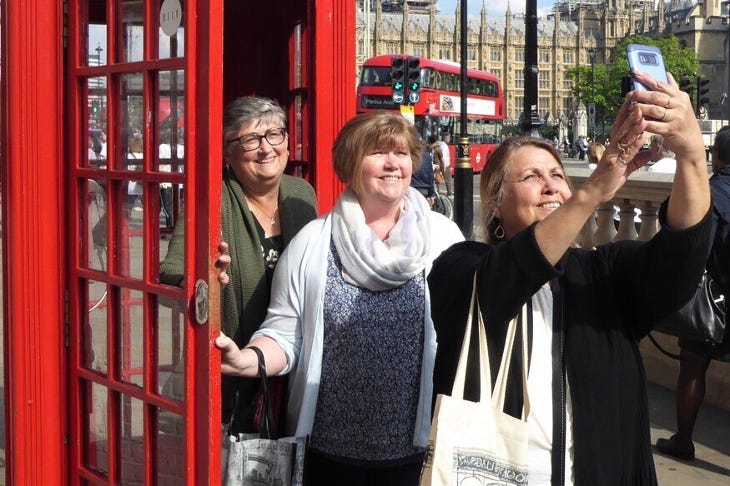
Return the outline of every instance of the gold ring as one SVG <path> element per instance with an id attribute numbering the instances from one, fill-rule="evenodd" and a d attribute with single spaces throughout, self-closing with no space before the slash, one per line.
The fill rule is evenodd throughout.
<path id="1" fill-rule="evenodd" d="M 619 149 L 623 152 L 624 151 L 628 148 L 629 144 L 623 140 L 620 140 L 618 144 Z"/>
<path id="2" fill-rule="evenodd" d="M 665 111 L 660 121 L 664 122 L 666 120 L 669 109 L 665 108 L 664 107 Z"/>
<path id="3" fill-rule="evenodd" d="M 619 155 L 617 158 L 618 161 L 625 166 L 627 166 L 629 162 L 625 160 Z"/>
<path id="4" fill-rule="evenodd" d="M 665 109 L 669 109 L 670 108 L 671 96 L 669 96 L 667 101 L 664 106 Z"/>

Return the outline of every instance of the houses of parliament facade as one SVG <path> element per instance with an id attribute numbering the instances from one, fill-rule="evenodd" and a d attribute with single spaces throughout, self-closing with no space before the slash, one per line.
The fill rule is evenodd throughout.
<path id="1" fill-rule="evenodd" d="M 575 66 L 610 63 L 613 48 L 624 38 L 633 35 L 643 35 L 654 38 L 676 35 L 682 47 L 689 47 L 696 52 L 701 65 L 701 75 L 710 80 L 709 103 L 706 107 L 710 118 L 722 119 L 729 107 L 726 98 L 730 90 L 728 50 L 730 30 L 727 0 L 701 0 L 695 3 L 684 0 L 655 0 L 568 0 L 556 2 L 549 16 L 538 19 L 538 112 L 544 123 L 551 124 L 574 117 L 580 106 L 572 91 L 572 81 L 565 76 L 568 69 Z M 358 0 L 357 47 L 358 68 L 367 58 L 377 55 L 402 53 L 434 59 L 460 62 L 461 34 L 459 3 L 453 16 L 439 15 L 437 0 Z M 509 3 L 504 18 L 491 19 L 484 0 L 480 12 L 468 12 L 468 67 L 493 73 L 502 80 L 505 97 L 505 124 L 516 124 L 523 110 L 525 33 L 524 14 L 512 14 Z"/>

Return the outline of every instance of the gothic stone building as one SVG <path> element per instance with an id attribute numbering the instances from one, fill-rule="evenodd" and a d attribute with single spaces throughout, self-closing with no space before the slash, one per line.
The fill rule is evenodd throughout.
<path id="1" fill-rule="evenodd" d="M 695 49 L 701 64 L 701 75 L 709 79 L 709 114 L 711 118 L 724 118 L 725 100 L 722 95 L 729 91 L 727 52 L 729 29 L 727 0 L 706 0 L 694 4 L 673 0 L 666 4 L 661 0 L 655 5 L 654 0 L 570 0 L 556 3 L 553 13 L 538 21 L 538 108 L 541 118 L 551 124 L 561 116 L 572 118 L 579 106 L 571 91 L 572 83 L 565 75 L 567 68 L 580 65 L 591 66 L 591 55 L 596 64 L 610 62 L 611 50 L 622 38 L 635 34 L 657 37 L 676 35 L 683 46 Z M 453 17 L 438 15 L 435 2 L 430 2 L 428 8 L 410 8 L 408 1 L 399 8 L 384 12 L 380 2 L 372 0 L 370 13 L 361 8 L 358 23 L 358 66 L 366 59 L 375 55 L 403 53 L 435 59 L 460 61 L 460 17 L 459 6 Z M 524 15 L 512 15 L 509 6 L 504 19 L 491 19 L 484 0 L 480 12 L 468 13 L 468 67 L 490 72 L 502 79 L 505 95 L 507 124 L 516 123 L 523 110 L 525 30 Z"/>

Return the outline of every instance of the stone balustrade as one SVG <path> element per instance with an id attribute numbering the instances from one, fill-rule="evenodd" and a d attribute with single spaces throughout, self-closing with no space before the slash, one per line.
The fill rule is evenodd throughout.
<path id="1" fill-rule="evenodd" d="M 656 173 L 641 171 L 633 173 L 611 202 L 603 204 L 597 209 L 595 218 L 589 220 L 581 233 L 577 243 L 582 247 L 587 248 L 613 241 L 638 239 L 644 241 L 649 239 L 658 231 L 658 210 L 660 205 L 670 193 L 674 174 Z M 568 167 L 567 171 L 574 187 L 579 187 L 590 175 L 593 170 L 586 168 L 574 168 Z M 617 229 L 615 222 L 616 215 L 619 220 Z M 639 209 L 641 213 L 637 216 L 635 209 Z"/>

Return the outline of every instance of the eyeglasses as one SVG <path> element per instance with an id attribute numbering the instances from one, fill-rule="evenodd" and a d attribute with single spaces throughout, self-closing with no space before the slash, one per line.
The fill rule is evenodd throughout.
<path id="1" fill-rule="evenodd" d="M 258 149 L 261 144 L 261 140 L 264 139 L 272 146 L 280 145 L 286 138 L 286 128 L 273 128 L 268 130 L 262 135 L 254 133 L 250 134 L 246 134 L 236 138 L 225 141 L 228 143 L 238 142 L 243 151 L 252 151 Z"/>

